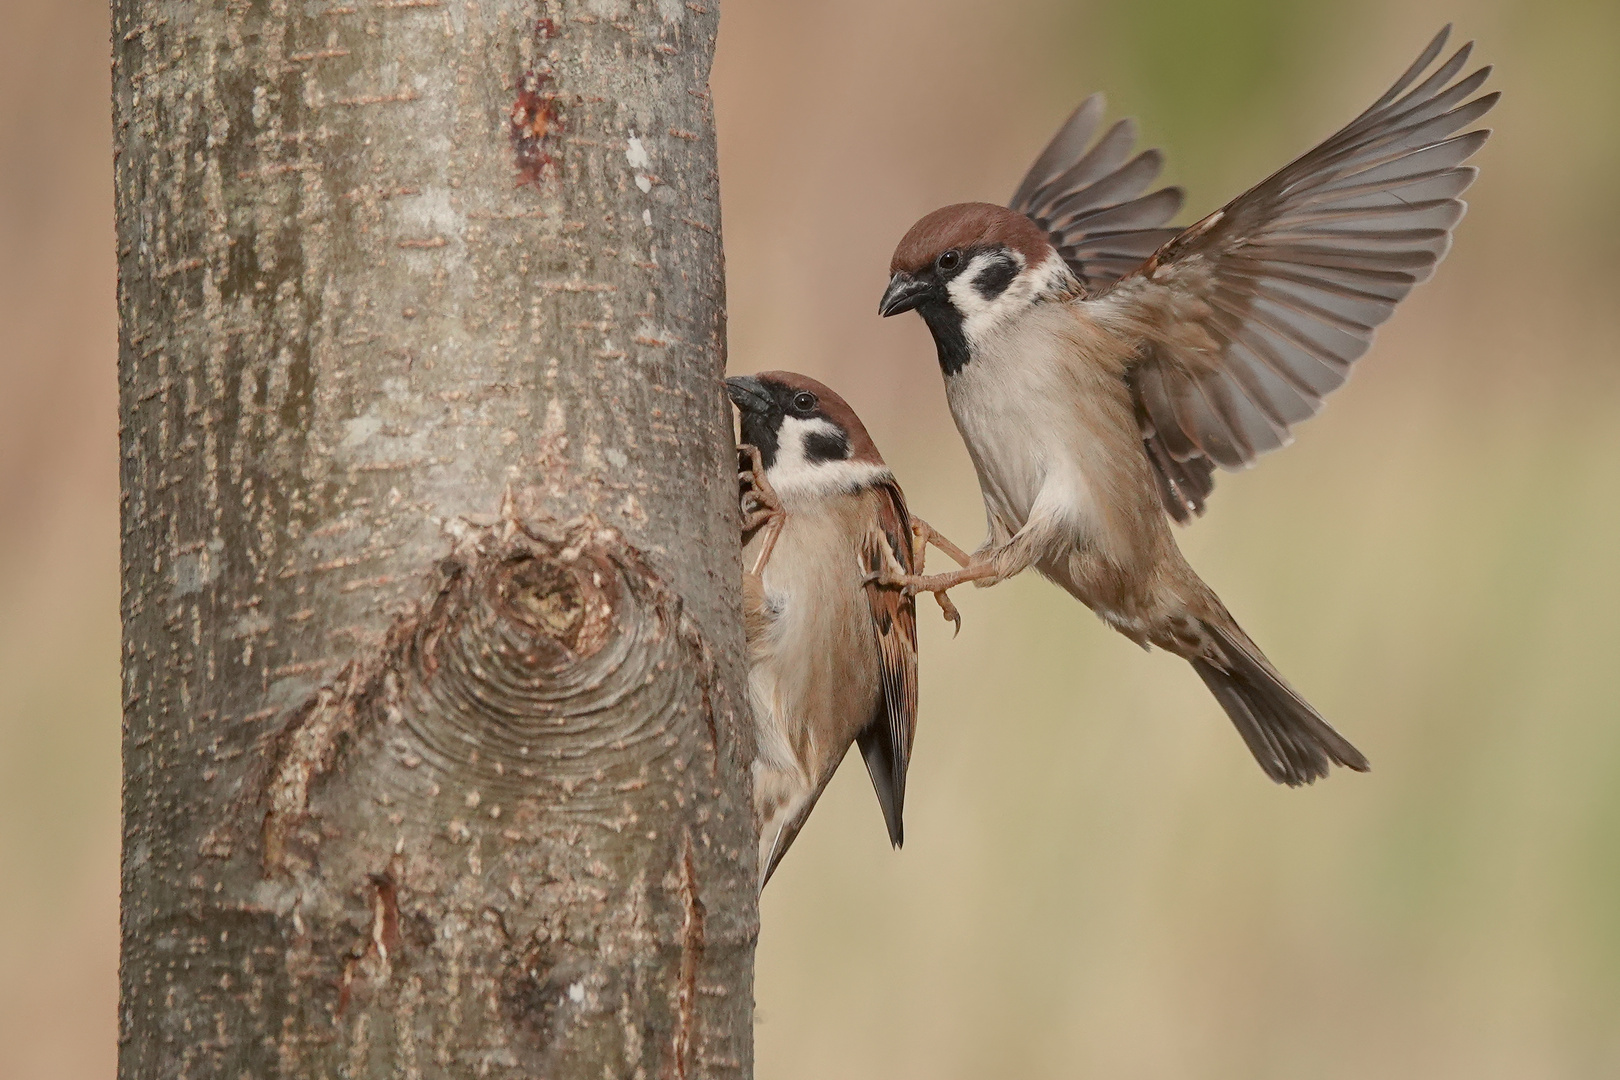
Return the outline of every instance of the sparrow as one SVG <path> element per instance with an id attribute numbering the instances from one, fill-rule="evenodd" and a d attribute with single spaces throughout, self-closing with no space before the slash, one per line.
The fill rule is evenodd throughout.
<path id="1" fill-rule="evenodd" d="M 1069 117 L 1020 183 L 1009 206 L 964 202 L 927 214 L 907 232 L 894 253 L 880 315 L 917 310 L 932 333 L 952 415 L 976 469 L 988 518 L 988 537 L 966 569 L 905 582 L 912 589 L 997 582 L 1033 566 L 1134 642 L 1184 656 L 1219 702 L 1268 777 L 1288 785 L 1310 784 L 1334 764 L 1365 772 L 1368 760 L 1288 684 L 1183 558 L 1170 527 L 1203 513 L 1217 467 L 1236 470 L 1290 441 L 1293 426 L 1316 412 L 1400 301 L 1445 255 L 1476 169 L 1462 165 L 1486 141 L 1488 129 L 1455 134 L 1490 110 L 1500 95 L 1474 96 L 1491 72 L 1487 66 L 1458 80 L 1473 45 L 1466 44 L 1425 78 L 1446 45 L 1448 25 L 1386 93 L 1336 134 L 1205 218 L 1186 228 L 1164 227 L 1183 203 L 1176 187 L 1142 194 L 1162 167 L 1155 149 L 1131 157 L 1136 127 L 1121 119 L 1092 144 L 1105 108 L 1101 96 L 1090 97 Z"/>
<path id="2" fill-rule="evenodd" d="M 915 734 L 918 696 L 916 611 L 913 593 L 876 579 L 913 577 L 922 571 L 925 542 L 949 544 L 909 513 L 904 494 L 859 418 L 839 395 L 814 379 L 786 371 L 726 379 L 728 395 L 740 413 L 741 448 L 752 464 L 743 477 L 744 609 L 749 662 L 748 693 L 755 720 L 757 755 L 752 768 L 761 890 L 788 849 L 851 745 L 859 744 L 894 847 L 902 846 L 906 776 Z"/>

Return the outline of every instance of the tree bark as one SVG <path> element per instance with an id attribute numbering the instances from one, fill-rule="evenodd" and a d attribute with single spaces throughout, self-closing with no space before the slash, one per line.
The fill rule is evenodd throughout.
<path id="1" fill-rule="evenodd" d="M 745 764 L 753 754 L 744 698 L 733 441 L 723 392 L 723 282 L 709 76 L 717 17 L 714 0 L 114 0 L 124 590 L 124 856 L 121 1077 L 689 1077 L 751 1074 L 755 861 Z"/>

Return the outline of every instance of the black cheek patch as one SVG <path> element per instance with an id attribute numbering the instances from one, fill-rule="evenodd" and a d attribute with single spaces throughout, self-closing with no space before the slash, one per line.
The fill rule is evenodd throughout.
<path id="1" fill-rule="evenodd" d="M 1005 256 L 997 256 L 981 270 L 974 282 L 974 288 L 985 301 L 992 301 L 1001 295 L 1007 289 L 1018 274 L 1018 267 L 1012 258 Z"/>
<path id="2" fill-rule="evenodd" d="M 812 463 L 846 460 L 850 455 L 850 447 L 846 438 L 840 433 L 817 431 L 806 435 L 804 442 L 804 452 L 807 460 Z"/>

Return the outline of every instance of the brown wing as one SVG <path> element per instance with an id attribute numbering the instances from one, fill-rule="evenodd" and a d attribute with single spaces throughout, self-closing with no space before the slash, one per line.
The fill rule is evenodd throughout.
<path id="1" fill-rule="evenodd" d="M 1088 149 L 1106 108 L 1103 96 L 1093 93 L 1074 111 L 1032 166 L 1008 206 L 1032 219 L 1047 232 L 1054 246 L 1085 285 L 1089 295 L 1095 295 L 1135 269 L 1180 230 L 1161 227 L 1180 210 L 1183 200 L 1182 190 L 1173 186 L 1142 195 L 1162 169 L 1163 156 L 1156 148 L 1131 157 L 1138 130 L 1131 119 L 1120 119 Z"/>
<path id="2" fill-rule="evenodd" d="M 1236 469 L 1291 441 L 1291 427 L 1315 413 L 1371 342 L 1373 333 L 1414 285 L 1428 277 L 1449 248 L 1451 230 L 1466 209 L 1459 197 L 1478 172 L 1462 165 L 1486 140 L 1489 130 L 1452 134 L 1479 119 L 1500 97 L 1495 93 L 1471 98 L 1490 74 L 1487 66 L 1453 83 L 1468 60 L 1471 42 L 1408 91 L 1440 55 L 1450 30 L 1447 26 L 1387 93 L 1338 133 L 1209 217 L 1183 231 L 1103 300 L 1144 329 L 1143 351 L 1129 377 L 1146 447 L 1158 471 L 1168 511 L 1180 522 L 1203 510 L 1213 464 Z"/>
<path id="3" fill-rule="evenodd" d="M 903 841 L 902 817 L 907 769 L 915 732 L 918 692 L 915 599 L 896 588 L 869 583 L 866 589 L 879 650 L 882 700 L 875 715 L 856 737 L 884 814 L 892 844 L 899 846 Z M 875 485 L 878 527 L 870 533 L 861 558 L 868 571 L 880 571 L 884 565 L 881 545 L 886 545 L 905 572 L 916 573 L 911 523 L 902 492 L 892 481 Z"/>

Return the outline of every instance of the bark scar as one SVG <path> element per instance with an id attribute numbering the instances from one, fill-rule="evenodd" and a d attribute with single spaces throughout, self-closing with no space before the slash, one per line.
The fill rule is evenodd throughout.
<path id="1" fill-rule="evenodd" d="M 398 953 L 401 943 L 399 912 L 396 882 L 391 872 L 385 869 L 381 874 L 370 874 L 370 883 L 373 888 L 371 903 L 373 918 L 371 934 L 371 945 L 383 960 L 390 962 Z"/>
<path id="2" fill-rule="evenodd" d="M 680 866 L 679 889 L 684 908 L 684 916 L 681 935 L 681 953 L 677 992 L 677 1024 L 673 1039 L 674 1070 L 677 1080 L 686 1080 L 695 1022 L 695 1007 L 697 991 L 697 977 L 705 949 L 705 907 L 699 895 L 693 856 L 692 838 L 689 831 L 684 833 Z"/>
<path id="3" fill-rule="evenodd" d="M 399 956 L 402 943 L 396 880 L 391 868 L 368 876 L 369 893 L 368 903 L 372 916 L 372 924 L 364 948 L 357 946 L 344 957 L 337 981 L 338 995 L 335 1015 L 342 1018 L 353 1000 L 357 989 L 366 993 L 388 983 L 392 976 L 394 962 Z"/>
<path id="4" fill-rule="evenodd" d="M 518 174 L 516 186 L 540 186 L 548 169 L 555 172 L 556 160 L 553 154 L 564 126 L 558 107 L 558 94 L 551 88 L 553 75 L 548 71 L 527 71 L 520 78 L 518 95 L 509 113 L 509 136 L 512 143 Z"/>

